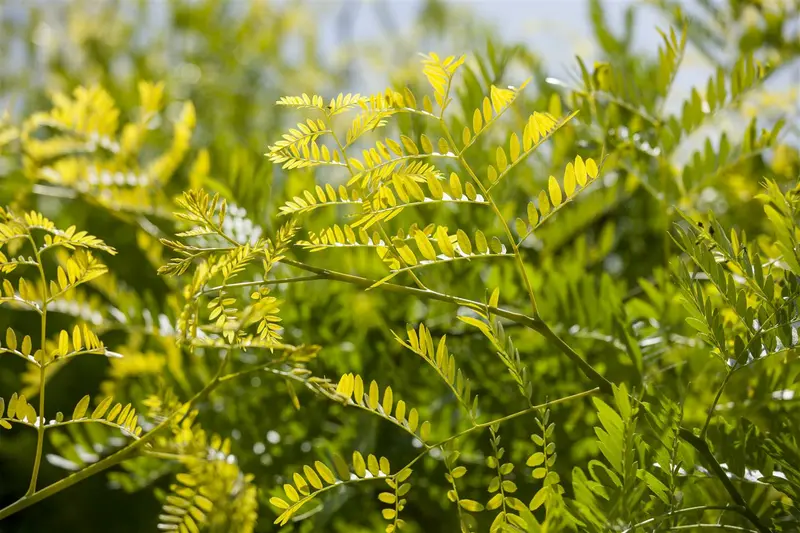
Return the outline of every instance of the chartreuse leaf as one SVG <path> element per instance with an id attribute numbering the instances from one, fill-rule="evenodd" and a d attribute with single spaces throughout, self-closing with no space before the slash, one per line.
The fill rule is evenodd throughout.
<path id="1" fill-rule="evenodd" d="M 567 164 L 563 175 L 563 190 L 557 179 L 551 175 L 548 180 L 547 189 L 538 193 L 537 202 L 532 201 L 527 204 L 527 221 L 518 218 L 515 227 L 521 242 L 529 236 L 541 225 L 564 206 L 575 199 L 577 195 L 598 177 L 598 167 L 594 160 L 576 156 L 574 161 Z"/>
<path id="2" fill-rule="evenodd" d="M 340 484 L 364 481 L 379 477 L 385 478 L 390 487 L 394 488 L 401 475 L 392 476 L 389 459 L 369 454 L 366 459 L 359 451 L 354 451 L 352 455 L 352 471 L 340 457 L 335 456 L 336 470 L 338 474 L 338 478 L 330 468 L 321 461 L 316 461 L 313 468 L 307 465 L 303 467 L 303 474 L 296 472 L 292 475 L 291 482 L 283 485 L 283 496 L 272 496 L 269 501 L 271 505 L 279 509 L 281 513 L 274 523 L 280 525 L 286 524 L 304 506 L 321 494 Z M 385 501 L 388 496 L 383 496 L 380 501 Z M 397 493 L 390 495 L 396 498 Z"/>
<path id="3" fill-rule="evenodd" d="M 413 407 L 406 413 L 406 404 L 402 400 L 395 402 L 394 394 L 390 387 L 386 388 L 381 396 L 379 385 L 374 381 L 370 383 L 368 392 L 365 396 L 363 381 L 360 375 L 355 375 L 348 373 L 341 377 L 336 387 L 336 393 L 346 404 L 366 410 L 389 421 L 425 442 L 429 440 L 430 423 L 424 420 L 420 427 L 419 412 Z"/>

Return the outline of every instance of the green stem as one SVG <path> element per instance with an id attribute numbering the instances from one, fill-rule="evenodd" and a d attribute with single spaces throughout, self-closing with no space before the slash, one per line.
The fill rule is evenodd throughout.
<path id="1" fill-rule="evenodd" d="M 735 503 L 742 509 L 740 514 L 753 524 L 760 533 L 772 533 L 770 529 L 762 523 L 757 515 L 753 512 L 720 465 L 709 448 L 706 441 L 696 436 L 690 431 L 684 428 L 680 428 L 679 433 L 681 438 L 697 450 L 700 454 L 709 469 L 713 471 Z"/>
<path id="2" fill-rule="evenodd" d="M 29 492 L 17 501 L 0 510 L 0 521 L 42 500 L 74 485 L 91 476 L 118 464 L 131 457 L 134 453 L 154 439 L 159 432 L 165 428 L 180 415 L 184 413 L 193 405 L 204 398 L 222 382 L 221 375 L 227 361 L 227 356 L 221 363 L 215 376 L 209 383 L 179 409 L 175 411 L 149 432 L 137 440 L 106 458 L 85 468 L 38 491 Z"/>
<path id="3" fill-rule="evenodd" d="M 345 145 L 341 143 L 341 142 L 334 130 L 329 117 L 326 113 L 326 120 L 331 131 L 331 135 L 338 147 L 341 153 L 346 166 L 351 177 L 355 177 L 356 173 L 353 169 L 348 158 Z M 396 256 L 401 263 L 401 264 L 405 264 L 391 239 L 388 235 L 380 222 L 377 225 L 387 246 Z M 411 271 L 409 271 L 410 276 L 419 287 L 424 290 L 426 287 L 415 273 Z"/>
<path id="4" fill-rule="evenodd" d="M 40 372 L 38 389 L 39 401 L 37 433 L 37 442 L 34 461 L 30 483 L 25 496 L 30 496 L 35 492 L 40 469 L 43 450 L 44 433 L 46 428 L 45 405 L 46 357 L 47 306 L 48 302 L 48 292 L 47 281 L 41 261 L 41 255 L 34 239 L 29 229 L 28 237 L 33 249 L 42 284 L 41 340 L 40 344 L 41 356 L 39 363 Z"/>
<path id="5" fill-rule="evenodd" d="M 672 516 L 680 514 L 698 511 L 714 510 L 725 511 L 732 511 L 741 514 L 743 513 L 743 509 L 737 506 L 715 506 L 698 506 L 679 509 L 664 514 L 659 516 L 650 518 L 641 522 L 637 523 L 622 531 L 622 533 L 630 533 L 634 532 L 636 528 L 642 527 L 657 521 L 663 520 Z"/>
<path id="6" fill-rule="evenodd" d="M 484 429 L 494 425 L 498 425 L 527 414 L 542 409 L 558 404 L 581 398 L 601 392 L 600 387 L 595 388 L 530 407 L 525 409 L 488 422 L 473 425 L 473 426 L 432 445 L 426 445 L 426 449 L 419 454 L 401 469 L 397 472 L 400 472 L 412 466 L 422 458 L 429 453 L 432 449 L 441 447 L 452 441 L 456 440 L 474 431 Z"/>
<path id="7" fill-rule="evenodd" d="M 578 366 L 583 373 L 598 386 L 592 392 L 599 391 L 609 395 L 613 393 L 612 383 L 600 374 L 540 319 L 500 308 L 488 307 L 489 311 L 538 332 L 553 343 Z M 757 516 L 746 505 L 745 501 L 732 484 L 709 450 L 704 440 L 698 438 L 685 428 L 681 428 L 679 433 L 682 439 L 691 445 L 703 455 L 736 503 L 745 509 L 745 516 L 764 533 L 771 531 L 761 524 Z M 474 301 L 429 290 L 425 290 L 388 283 L 384 283 L 378 287 L 388 291 L 413 295 L 478 309 L 486 309 L 485 305 Z M 299 262 L 285 257 L 283 263 L 317 274 L 324 278 L 352 284 L 367 288 L 375 284 L 374 280 L 352 275 L 331 271 Z M 484 424 L 474 426 L 435 445 L 439 446 L 456 439 L 474 430 L 496 422 L 501 422 L 539 408 L 559 402 L 564 399 L 540 406 L 535 406 L 502 419 Z M 408 468 L 428 452 L 427 450 L 408 463 Z"/>
<path id="8" fill-rule="evenodd" d="M 699 524 L 695 524 L 674 526 L 669 528 L 669 531 L 685 530 L 708 529 L 720 529 L 724 530 L 745 532 L 752 533 L 757 533 L 756 530 L 733 525 L 713 523 L 701 523 Z"/>
<path id="9" fill-rule="evenodd" d="M 537 317 L 533 317 L 501 308 L 488 306 L 489 312 L 505 318 L 538 332 L 555 344 L 570 360 L 574 362 L 587 377 L 605 393 L 612 394 L 611 383 L 598 372 L 567 344 L 543 321 Z M 389 283 L 384 283 L 377 286 L 380 290 L 402 293 L 468 307 L 481 311 L 487 310 L 486 304 L 475 301 L 430 290 L 426 290 Z M 282 258 L 282 263 L 319 275 L 323 278 L 344 282 L 367 288 L 377 284 L 375 280 L 320 268 L 287 258 Z"/>
<path id="10" fill-rule="evenodd" d="M 707 433 L 714 411 L 727 384 L 733 374 L 733 369 L 730 369 L 726 375 L 723 381 L 718 389 L 715 397 L 711 405 L 709 406 L 706 419 L 701 431 L 700 436 L 701 439 L 704 439 Z"/>
<path id="11" fill-rule="evenodd" d="M 511 246 L 524 284 L 532 307 L 533 315 L 537 317 L 537 306 L 535 297 L 515 238 L 512 233 L 510 228 L 495 202 L 492 198 L 490 193 L 477 176 L 466 160 L 461 150 L 457 155 L 459 162 L 474 182 L 479 188 L 500 222 Z M 440 118 L 440 124 L 443 131 L 449 144 L 455 149 L 456 144 L 444 120 Z"/>

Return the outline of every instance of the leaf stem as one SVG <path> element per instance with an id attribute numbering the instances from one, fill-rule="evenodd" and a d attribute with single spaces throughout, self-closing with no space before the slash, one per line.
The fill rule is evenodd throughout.
<path id="1" fill-rule="evenodd" d="M 719 387 L 712 403 L 708 409 L 706 419 L 700 434 L 700 438 L 704 439 L 707 433 L 714 411 L 727 384 L 733 374 L 733 369 L 729 369 L 723 381 Z"/>
<path id="2" fill-rule="evenodd" d="M 482 312 L 487 310 L 492 313 L 510 320 L 538 332 L 555 344 L 566 356 L 572 360 L 587 377 L 605 393 L 612 394 L 611 383 L 598 372 L 567 344 L 541 319 L 501 308 L 489 306 L 479 302 L 430 290 L 426 290 L 390 283 L 384 283 L 376 286 L 382 290 L 407 294 L 469 307 Z M 375 280 L 325 269 L 306 264 L 289 258 L 281 258 L 282 263 L 319 275 L 323 278 L 344 282 L 368 288 L 376 284 Z"/>
<path id="3" fill-rule="evenodd" d="M 705 505 L 678 509 L 656 517 L 652 517 L 641 522 L 637 523 L 622 531 L 622 533 L 633 533 L 637 528 L 648 525 L 660 520 L 663 520 L 672 516 L 684 513 L 699 511 L 713 510 L 726 511 L 732 511 L 741 514 L 744 512 L 743 508 L 736 506 L 723 506 Z"/>
<path id="4" fill-rule="evenodd" d="M 503 423 L 538 410 L 543 409 L 558 404 L 581 398 L 601 392 L 600 387 L 595 388 L 530 407 L 503 417 L 475 425 L 432 445 L 426 445 L 426 449 L 419 454 L 401 469 L 397 472 L 401 472 L 410 467 L 430 452 L 432 449 L 441 447 L 450 442 L 458 439 L 472 432 Z"/>
<path id="5" fill-rule="evenodd" d="M 227 356 L 222 361 L 213 379 L 206 384 L 198 393 L 162 421 L 152 430 L 113 454 L 38 491 L 30 491 L 17 501 L 0 510 L 0 521 L 44 499 L 72 486 L 93 475 L 101 472 L 126 460 L 138 450 L 153 440 L 159 432 L 168 426 L 173 420 L 184 415 L 190 407 L 204 398 L 222 382 L 221 374 L 227 364 Z"/>
<path id="6" fill-rule="evenodd" d="M 330 118 L 326 112 L 326 120 L 331 131 L 331 135 L 338 147 L 351 177 L 355 177 L 356 173 L 351 165 L 347 155 L 346 148 L 341 142 L 337 134 L 333 131 L 333 127 Z M 388 248 L 396 255 L 401 262 L 401 264 L 405 264 L 391 239 L 383 227 L 382 224 L 378 223 L 378 227 Z M 419 287 L 424 290 L 426 287 L 415 273 L 411 271 L 409 271 L 410 276 Z"/>
<path id="7" fill-rule="evenodd" d="M 45 428 L 45 405 L 46 355 L 47 316 L 48 292 L 47 281 L 41 261 L 41 255 L 30 230 L 28 230 L 28 238 L 32 246 L 42 285 L 41 335 L 40 348 L 41 359 L 39 366 L 39 381 L 38 388 L 39 402 L 37 432 L 37 442 L 30 484 L 26 493 L 26 497 L 32 495 L 35 491 L 39 472 L 41 465 L 41 459 L 43 451 L 43 444 Z"/>
<path id="8" fill-rule="evenodd" d="M 459 151 L 457 158 L 462 166 L 479 188 L 482 194 L 496 215 L 501 224 L 511 246 L 524 284 L 532 307 L 533 315 L 537 317 L 537 306 L 535 297 L 518 247 L 515 239 L 506 221 L 492 197 L 489 191 L 482 183 L 464 157 L 463 151 Z M 443 118 L 440 121 L 440 125 L 450 146 L 455 150 L 456 144 L 452 135 Z"/>
<path id="9" fill-rule="evenodd" d="M 770 529 L 762 523 L 757 515 L 753 512 L 720 465 L 709 448 L 705 440 L 695 435 L 690 430 L 680 427 L 679 432 L 681 438 L 697 450 L 700 454 L 709 469 L 713 471 L 735 503 L 742 509 L 740 514 L 753 524 L 760 533 L 772 533 Z"/>

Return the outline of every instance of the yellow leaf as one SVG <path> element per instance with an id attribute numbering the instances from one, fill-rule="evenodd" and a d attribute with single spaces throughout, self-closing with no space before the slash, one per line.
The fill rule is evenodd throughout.
<path id="1" fill-rule="evenodd" d="M 527 206 L 527 211 L 528 221 L 532 228 L 535 228 L 539 217 L 538 212 L 533 202 L 529 202 Z"/>
<path id="2" fill-rule="evenodd" d="M 488 97 L 484 97 L 483 104 L 483 112 L 484 118 L 487 123 L 491 120 L 492 114 L 492 107 L 490 99 Z"/>
<path id="3" fill-rule="evenodd" d="M 353 469 L 355 473 L 359 478 L 363 478 L 366 473 L 366 465 L 363 457 L 360 452 L 354 450 L 353 455 Z"/>
<path id="4" fill-rule="evenodd" d="M 405 419 L 405 413 L 406 407 L 404 401 L 400 400 L 396 405 L 395 414 L 395 418 L 398 422 L 402 423 Z"/>
<path id="5" fill-rule="evenodd" d="M 416 409 L 412 408 L 409 413 L 408 422 L 408 427 L 412 433 L 416 432 L 418 424 L 418 413 Z"/>
<path id="6" fill-rule="evenodd" d="M 408 192 L 411 197 L 420 202 L 424 201 L 425 197 L 424 193 L 421 188 L 414 180 L 410 179 L 405 179 L 404 183 Z"/>
<path id="7" fill-rule="evenodd" d="M 524 237 L 527 233 L 527 225 L 523 219 L 519 218 L 518 217 L 515 221 L 515 229 L 519 237 Z"/>
<path id="8" fill-rule="evenodd" d="M 376 382 L 373 380 L 370 385 L 368 398 L 368 402 L 369 408 L 373 411 L 377 409 L 379 402 L 379 388 Z"/>
<path id="9" fill-rule="evenodd" d="M 309 493 L 307 483 L 303 477 L 299 473 L 295 472 L 292 478 L 294 483 L 298 490 L 301 494 L 306 495 Z"/>
<path id="10" fill-rule="evenodd" d="M 90 397 L 89 395 L 85 395 L 78 403 L 73 411 L 72 420 L 77 420 L 82 418 L 85 414 L 89 405 Z"/>
<path id="11" fill-rule="evenodd" d="M 453 172 L 450 176 L 450 194 L 452 198 L 457 200 L 462 198 L 463 194 L 460 177 Z"/>
<path id="12" fill-rule="evenodd" d="M 391 387 L 388 385 L 384 392 L 384 395 L 382 403 L 382 408 L 384 412 L 387 416 L 391 416 L 393 405 L 393 393 Z"/>
<path id="13" fill-rule="evenodd" d="M 549 200 L 545 191 L 540 191 L 539 196 L 539 210 L 542 216 L 546 216 L 550 211 L 550 204 Z"/>
<path id="14" fill-rule="evenodd" d="M 62 330 L 59 335 L 58 346 L 58 350 L 60 355 L 62 356 L 66 355 L 69 351 L 69 336 L 66 331 Z"/>
<path id="15" fill-rule="evenodd" d="M 550 176 L 548 186 L 550 196 L 553 206 L 557 207 L 561 204 L 562 200 L 562 192 L 556 179 L 552 176 Z"/>
<path id="16" fill-rule="evenodd" d="M 353 390 L 353 378 L 352 374 L 346 374 L 341 377 L 337 386 L 336 393 L 348 399 L 351 397 Z"/>
<path id="17" fill-rule="evenodd" d="M 473 116 L 473 130 L 476 135 L 479 133 L 482 127 L 482 118 L 481 113 L 479 109 L 475 109 Z"/>
<path id="18" fill-rule="evenodd" d="M 433 198 L 437 200 L 442 200 L 444 191 L 441 184 L 436 176 L 432 174 L 428 174 L 426 177 L 427 184 Z"/>
<path id="19" fill-rule="evenodd" d="M 73 346 L 76 351 L 80 351 L 82 347 L 82 341 L 81 334 L 79 326 L 76 325 L 73 330 Z"/>
<path id="20" fill-rule="evenodd" d="M 412 471 L 412 470 L 408 468 L 405 468 L 399 472 L 398 473 L 396 477 L 396 481 L 399 483 L 403 483 L 411 475 Z"/>
<path id="21" fill-rule="evenodd" d="M 502 504 L 503 498 L 503 493 L 498 492 L 488 501 L 486 505 L 486 509 L 490 511 L 498 508 Z"/>
<path id="22" fill-rule="evenodd" d="M 12 328 L 8 328 L 6 334 L 6 344 L 8 348 L 12 351 L 16 351 L 17 346 L 17 342 L 15 333 Z"/>
<path id="23" fill-rule="evenodd" d="M 436 232 L 436 236 L 437 244 L 444 255 L 450 258 L 455 257 L 455 251 L 448 234 L 446 228 L 442 226 L 438 226 Z"/>
<path id="24" fill-rule="evenodd" d="M 564 191 L 567 197 L 568 198 L 572 196 L 576 188 L 576 174 L 571 163 L 568 163 L 565 170 L 564 179 Z"/>
<path id="25" fill-rule="evenodd" d="M 583 160 L 580 156 L 576 156 L 574 168 L 575 177 L 582 188 L 586 184 L 587 168 Z"/>
<path id="26" fill-rule="evenodd" d="M 490 164 L 487 170 L 487 176 L 490 183 L 494 183 L 498 180 L 498 175 L 496 169 L 491 165 Z M 497 149 L 500 150 L 502 149 Z"/>
<path id="27" fill-rule="evenodd" d="M 295 502 L 299 501 L 299 496 L 295 488 L 290 484 L 284 484 L 283 488 L 286 495 L 290 501 Z"/>
<path id="28" fill-rule="evenodd" d="M 66 287 L 68 283 L 67 277 L 65 272 L 62 267 L 58 267 L 57 272 L 58 283 L 61 290 L 63 291 Z"/>
<path id="29" fill-rule="evenodd" d="M 592 159 L 587 159 L 585 166 L 586 166 L 587 173 L 592 180 L 596 178 L 598 174 L 598 168 L 596 162 Z"/>
<path id="30" fill-rule="evenodd" d="M 462 499 L 458 501 L 462 508 L 470 512 L 480 512 L 484 509 L 483 505 L 476 501 L 468 499 Z"/>
<path id="31" fill-rule="evenodd" d="M 323 485 L 319 477 L 315 471 L 310 466 L 306 465 L 303 468 L 304 473 L 310 485 L 314 488 L 318 490 L 323 488 Z"/>
<path id="32" fill-rule="evenodd" d="M 354 399 L 358 404 L 363 405 L 364 397 L 364 388 L 363 381 L 360 375 L 355 375 L 354 392 Z"/>
<path id="33" fill-rule="evenodd" d="M 32 342 L 30 336 L 26 336 L 23 338 L 22 347 L 21 347 L 23 355 L 28 356 L 29 356 L 32 350 Z"/>
<path id="34" fill-rule="evenodd" d="M 424 258 L 430 261 L 435 261 L 437 257 L 436 253 L 427 236 L 421 231 L 417 231 L 414 235 L 415 241 L 421 253 Z"/>
<path id="35" fill-rule="evenodd" d="M 401 135 L 401 141 L 405 149 L 409 154 L 414 155 L 418 155 L 419 151 L 416 145 L 413 140 L 408 137 L 404 135 Z"/>
<path id="36" fill-rule="evenodd" d="M 108 414 L 106 418 L 109 422 L 113 422 L 122 409 L 122 405 L 121 403 L 117 403 Z"/>
<path id="37" fill-rule="evenodd" d="M 492 292 L 490 297 L 489 300 L 489 306 L 492 307 L 497 307 L 499 302 L 499 291 L 500 293 L 499 287 L 496 287 Z"/>
<path id="38" fill-rule="evenodd" d="M 499 145 L 496 150 L 496 160 L 499 172 L 503 172 L 507 168 L 508 164 L 508 160 L 503 148 Z"/>
<path id="39" fill-rule="evenodd" d="M 488 245 L 485 236 L 481 230 L 477 230 L 475 234 L 475 240 L 476 246 L 478 253 L 483 254 L 487 253 L 488 249 Z"/>
<path id="40" fill-rule="evenodd" d="M 377 477 L 380 473 L 380 467 L 377 458 L 373 454 L 369 454 L 367 461 L 367 466 L 369 471 L 373 476 Z"/>
<path id="41" fill-rule="evenodd" d="M 520 144 L 519 139 L 516 133 L 513 133 L 510 140 L 510 150 L 509 152 L 511 161 L 514 162 L 519 158 L 520 152 Z"/>
<path id="42" fill-rule="evenodd" d="M 322 479 L 329 484 L 335 484 L 336 480 L 334 475 L 332 471 L 323 463 L 319 461 L 315 461 L 314 465 L 317 471 Z"/>
<path id="43" fill-rule="evenodd" d="M 426 421 L 421 425 L 419 434 L 420 438 L 423 442 L 427 442 L 429 440 L 430 432 L 430 421 Z"/>
<path id="44" fill-rule="evenodd" d="M 472 255 L 472 248 L 471 243 L 468 237 L 464 231 L 459 229 L 457 232 L 457 240 L 459 247 L 464 254 L 468 255 Z"/>
<path id="45" fill-rule="evenodd" d="M 102 418 L 108 409 L 112 402 L 113 398 L 109 396 L 104 399 L 101 402 L 95 409 L 91 415 L 91 418 L 94 419 Z"/>
<path id="46" fill-rule="evenodd" d="M 473 201 L 476 200 L 477 196 L 477 192 L 476 192 L 475 188 L 471 182 L 467 182 L 465 185 L 464 190 L 465 188 L 465 194 L 469 200 Z"/>
<path id="47" fill-rule="evenodd" d="M 435 150 L 433 150 L 433 146 L 431 142 L 428 137 L 424 134 L 422 134 L 420 138 L 420 144 L 424 153 L 431 153 Z"/>
<path id="48" fill-rule="evenodd" d="M 271 497 L 269 501 L 270 504 L 277 508 L 282 510 L 287 509 L 291 506 L 287 503 L 287 502 L 280 498 L 276 497 Z"/>
<path id="49" fill-rule="evenodd" d="M 399 243 L 401 244 L 396 246 L 397 251 L 401 258 L 407 265 L 412 266 L 417 265 L 419 262 L 412 250 L 404 243 Z"/>

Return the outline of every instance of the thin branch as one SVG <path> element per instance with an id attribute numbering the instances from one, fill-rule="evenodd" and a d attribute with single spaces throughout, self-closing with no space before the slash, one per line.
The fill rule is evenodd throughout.
<path id="1" fill-rule="evenodd" d="M 41 255 L 38 249 L 30 229 L 28 229 L 28 238 L 32 246 L 41 280 L 42 284 L 42 297 L 43 301 L 41 315 L 41 334 L 40 345 L 42 356 L 42 362 L 39 366 L 39 382 L 38 389 L 39 401 L 37 433 L 37 442 L 31 478 L 29 487 L 26 493 L 26 497 L 32 495 L 35 491 L 42 458 L 45 427 L 44 421 L 45 419 L 45 406 L 46 360 L 47 312 L 47 305 L 50 298 L 48 296 L 47 279 L 41 261 Z"/>
<path id="2" fill-rule="evenodd" d="M 153 429 L 130 444 L 111 455 L 42 489 L 26 495 L 15 502 L 0 510 L 0 521 L 40 501 L 74 485 L 85 479 L 110 468 L 128 459 L 136 452 L 154 439 L 158 433 L 187 411 L 192 406 L 204 398 L 215 388 L 220 384 L 220 376 L 227 361 L 227 357 L 222 361 L 214 378 L 210 381 L 194 396 L 162 421 Z"/>
<path id="3" fill-rule="evenodd" d="M 457 156 L 460 163 L 470 176 L 492 208 L 501 224 L 511 246 L 524 284 L 531 304 L 534 316 L 537 316 L 537 306 L 535 297 L 518 246 L 509 226 L 487 188 L 482 183 L 466 160 L 462 149 Z M 455 148 L 456 144 L 450 131 L 443 119 L 441 119 L 440 124 L 442 129 L 449 144 Z"/>
<path id="4" fill-rule="evenodd" d="M 569 346 L 539 318 L 530 316 L 500 308 L 489 306 L 488 311 L 494 314 L 505 318 L 538 332 L 551 341 L 571 360 L 575 363 L 586 376 L 605 393 L 612 393 L 611 383 L 597 371 Z M 430 290 L 426 290 L 389 283 L 384 283 L 375 287 L 383 290 L 407 294 L 469 307 L 479 311 L 487 310 L 487 306 L 483 303 Z M 282 258 L 282 263 L 310 272 L 317 274 L 324 278 L 352 284 L 366 288 L 373 286 L 378 281 L 362 277 L 328 270 L 310 265 L 288 258 Z"/>
<path id="5" fill-rule="evenodd" d="M 547 402 L 529 407 L 523 410 L 483 423 L 473 425 L 473 426 L 432 445 L 426 445 L 426 449 L 419 454 L 401 469 L 397 472 L 400 472 L 412 466 L 430 452 L 432 449 L 441 447 L 452 441 L 456 440 L 474 431 L 484 429 L 494 425 L 498 425 L 511 420 L 551 406 L 592 395 L 602 391 L 599 387 L 595 388 Z"/>
<path id="6" fill-rule="evenodd" d="M 637 528 L 648 525 L 661 520 L 680 514 L 698 511 L 714 510 L 723 511 L 732 511 L 741 514 L 744 512 L 743 508 L 736 506 L 698 506 L 679 509 L 673 511 L 656 517 L 653 517 L 633 525 L 630 527 L 622 531 L 622 533 L 632 533 Z"/>
<path id="7" fill-rule="evenodd" d="M 218 286 L 204 289 L 201 294 L 213 293 L 223 289 L 228 289 L 246 287 L 258 287 L 272 285 L 295 283 L 322 279 L 322 277 L 317 275 L 310 275 L 308 276 L 302 276 L 287 278 L 255 281 L 234 283 L 222 286 Z"/>
<path id="8" fill-rule="evenodd" d="M 697 450 L 700 454 L 709 469 L 713 471 L 735 503 L 742 509 L 741 514 L 751 522 L 756 528 L 759 533 L 771 533 L 771 530 L 761 522 L 758 516 L 753 512 L 720 465 L 709 448 L 706 441 L 696 436 L 690 431 L 684 428 L 680 428 L 679 431 L 681 438 Z"/>

